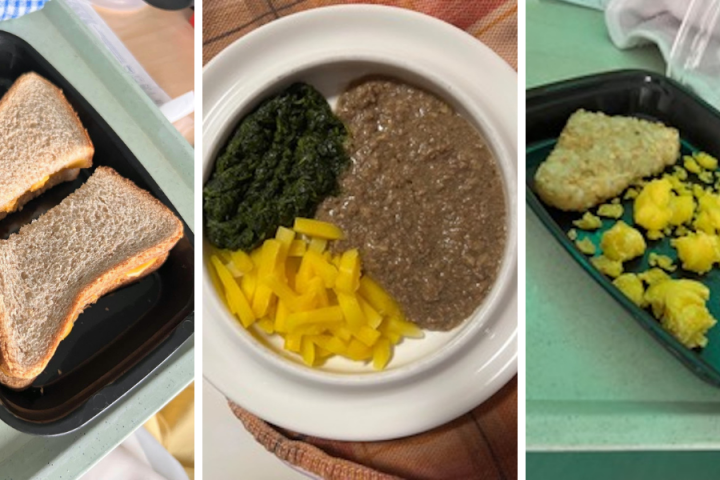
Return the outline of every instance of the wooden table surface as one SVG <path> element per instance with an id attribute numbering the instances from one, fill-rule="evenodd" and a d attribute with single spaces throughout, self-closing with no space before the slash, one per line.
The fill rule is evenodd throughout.
<path id="1" fill-rule="evenodd" d="M 175 98 L 194 89 L 194 29 L 188 21 L 193 12 L 190 8 L 177 11 L 167 11 L 144 5 L 140 10 L 129 12 L 115 11 L 97 7 L 96 10 L 109 26 L 122 41 L 148 73 L 171 98 Z M 194 113 L 174 123 L 176 127 L 190 143 L 194 145 Z"/>

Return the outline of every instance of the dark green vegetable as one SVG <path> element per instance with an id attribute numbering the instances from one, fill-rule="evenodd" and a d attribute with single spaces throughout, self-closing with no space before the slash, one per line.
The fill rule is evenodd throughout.
<path id="1" fill-rule="evenodd" d="M 232 137 L 216 160 L 213 173 L 204 188 L 203 199 L 206 236 L 210 243 L 219 248 L 249 252 L 274 235 L 278 226 L 291 227 L 296 217 L 312 217 L 319 203 L 325 198 L 338 192 L 338 176 L 350 162 L 344 147 L 347 132 L 345 126 L 333 113 L 325 98 L 311 86 L 303 83 L 295 83 L 278 95 L 264 101 L 258 108 L 243 119 Z"/>

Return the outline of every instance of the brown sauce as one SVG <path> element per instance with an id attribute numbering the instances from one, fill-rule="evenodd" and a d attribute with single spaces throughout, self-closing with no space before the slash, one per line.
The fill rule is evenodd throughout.
<path id="1" fill-rule="evenodd" d="M 346 232 L 348 238 L 336 245 L 336 249 L 359 248 L 366 273 L 380 282 L 400 303 L 408 319 L 422 327 L 433 330 L 450 330 L 467 319 L 482 302 L 496 280 L 506 243 L 507 208 L 501 174 L 491 151 L 478 131 L 447 104 L 428 92 L 392 79 L 369 78 L 350 87 L 340 98 L 337 113 L 350 129 L 352 165 L 341 179 L 341 195 L 327 199 L 319 207 L 317 218 L 335 223 Z"/>

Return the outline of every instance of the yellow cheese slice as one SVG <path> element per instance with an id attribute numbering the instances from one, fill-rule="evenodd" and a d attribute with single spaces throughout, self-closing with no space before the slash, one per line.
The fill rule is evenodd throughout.
<path id="1" fill-rule="evenodd" d="M 73 328 L 74 324 L 74 321 L 71 321 L 66 327 L 61 337 L 61 341 L 67 338 L 67 337 L 71 332 Z"/>
<path id="2" fill-rule="evenodd" d="M 17 203 L 18 199 L 14 199 L 7 204 L 0 211 L 0 213 L 8 212 L 13 212 Z"/>
<path id="3" fill-rule="evenodd" d="M 155 263 L 155 260 L 150 260 L 152 261 L 147 262 L 132 270 L 125 275 L 128 277 L 137 277 L 141 275 L 141 274 Z"/>
<path id="4" fill-rule="evenodd" d="M 37 182 L 30 187 L 30 192 L 34 192 L 40 189 L 47 184 L 47 183 L 50 178 L 50 176 L 45 176 L 43 179 Z"/>
<path id="5" fill-rule="evenodd" d="M 80 160 L 75 162 L 74 162 L 66 166 L 65 166 L 63 170 L 67 170 L 80 168 L 84 168 L 88 161 L 84 160 Z"/>

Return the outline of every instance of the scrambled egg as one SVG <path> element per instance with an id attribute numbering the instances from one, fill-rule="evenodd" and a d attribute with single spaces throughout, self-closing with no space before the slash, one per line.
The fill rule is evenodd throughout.
<path id="1" fill-rule="evenodd" d="M 634 222 L 649 231 L 661 231 L 669 225 L 672 217 L 672 211 L 670 205 L 672 190 L 672 183 L 666 178 L 650 181 L 642 190 L 636 198 L 634 204 Z"/>
<path id="2" fill-rule="evenodd" d="M 633 199 L 637 197 L 639 193 L 636 189 L 631 187 L 627 189 L 623 197 L 623 199 L 627 200 L 628 199 Z"/>
<path id="3" fill-rule="evenodd" d="M 682 167 L 676 165 L 673 169 L 674 173 L 673 172 L 673 177 L 675 177 L 680 180 L 683 181 L 687 180 L 687 175 L 688 177 L 687 171 Z"/>
<path id="4" fill-rule="evenodd" d="M 600 244 L 603 253 L 608 259 L 622 262 L 627 261 L 642 255 L 645 251 L 646 247 L 646 243 L 641 233 L 637 230 L 631 227 L 621 220 L 615 223 L 615 225 L 603 234 Z"/>
<path id="5" fill-rule="evenodd" d="M 648 270 L 637 275 L 639 278 L 649 285 L 653 285 L 660 282 L 671 279 L 671 277 L 664 271 L 658 268 L 652 268 Z"/>
<path id="6" fill-rule="evenodd" d="M 671 240 L 671 245 L 675 247 L 677 251 L 679 260 L 682 262 L 682 267 L 686 270 L 702 274 L 709 272 L 714 264 L 720 261 L 720 242 L 717 236 L 713 235 L 709 235 L 701 231 L 696 233 L 689 233 L 688 235 Z"/>
<path id="7" fill-rule="evenodd" d="M 702 172 L 701 166 L 698 163 L 692 156 L 687 156 L 687 155 L 683 157 L 683 163 L 686 170 L 692 173 L 698 174 Z"/>
<path id="8" fill-rule="evenodd" d="M 720 228 L 720 195 L 709 193 L 703 191 L 698 198 L 698 212 L 695 220 L 693 223 L 693 227 L 697 230 L 710 234 L 715 234 Z"/>
<path id="9" fill-rule="evenodd" d="M 596 268 L 602 273 L 610 277 L 615 278 L 619 276 L 623 273 L 623 265 L 621 261 L 616 260 L 612 260 L 607 257 L 603 255 L 591 258 L 591 262 L 595 268 Z"/>
<path id="10" fill-rule="evenodd" d="M 616 278 L 613 283 L 621 292 L 637 305 L 642 308 L 647 305 L 644 298 L 645 289 L 641 279 L 636 274 L 630 273 L 625 273 Z"/>
<path id="11" fill-rule="evenodd" d="M 682 225 L 677 227 L 674 233 L 675 237 L 679 237 L 687 235 L 690 231 L 686 226 Z"/>
<path id="12" fill-rule="evenodd" d="M 649 182 L 642 190 L 636 198 L 634 204 L 634 219 L 637 224 L 648 230 L 648 238 L 654 239 L 661 238 L 661 233 L 671 226 L 678 226 L 690 222 L 695 211 L 695 203 L 691 193 L 675 176 L 666 176 L 666 177 Z M 673 190 L 679 191 L 681 195 L 676 195 Z"/>
<path id="13" fill-rule="evenodd" d="M 660 255 L 652 251 L 649 255 L 648 262 L 651 267 L 658 267 L 666 271 L 670 272 L 675 271 L 677 267 L 674 264 L 672 258 L 665 255 Z"/>
<path id="14" fill-rule="evenodd" d="M 583 253 L 587 255 L 594 255 L 596 251 L 595 246 L 589 238 L 583 238 L 585 239 L 575 241 L 575 244 L 579 250 Z"/>
<path id="15" fill-rule="evenodd" d="M 704 168 L 709 170 L 713 170 L 717 169 L 718 165 L 718 160 L 712 156 L 704 152 L 699 152 L 694 155 L 695 159 L 700 166 Z"/>
<path id="16" fill-rule="evenodd" d="M 706 332 L 717 323 L 704 304 L 709 298 L 709 289 L 701 283 L 693 280 L 684 279 L 676 280 L 671 279 L 658 282 L 650 286 L 645 293 L 644 299 L 651 307 L 654 316 L 660 321 L 662 326 L 688 348 L 704 347 L 707 343 Z"/>
<path id="17" fill-rule="evenodd" d="M 610 203 L 612 204 L 604 204 L 599 207 L 597 211 L 598 216 L 618 219 L 623 216 L 624 210 L 621 204 Z M 617 199 L 612 200 L 618 200 Z"/>
<path id="18" fill-rule="evenodd" d="M 602 225 L 602 220 L 598 217 L 594 215 L 590 212 L 586 212 L 581 219 L 573 221 L 573 223 L 575 226 L 584 230 L 594 230 L 599 229 Z"/>
<path id="19" fill-rule="evenodd" d="M 648 258 L 649 270 L 639 273 L 624 273 L 623 263 L 643 255 L 647 248 L 645 238 L 653 240 L 672 235 L 676 237 L 669 242 L 677 250 L 678 262 L 684 270 L 700 274 L 708 273 L 720 260 L 720 173 L 717 159 L 703 152 L 683 157 L 683 166 L 675 165 L 672 173 L 655 179 L 638 181 L 625 191 L 621 198 L 633 200 L 633 221 L 645 230 L 645 236 L 638 230 L 620 220 L 602 235 L 600 243 L 602 254 L 589 260 L 602 273 L 614 279 L 613 284 L 634 303 L 642 308 L 649 307 L 662 326 L 688 348 L 704 347 L 707 343 L 706 332 L 717 323 L 706 306 L 710 293 L 709 289 L 698 281 L 687 279 L 673 279 L 667 274 L 678 269 L 671 257 L 650 251 Z M 597 216 L 587 211 L 582 218 L 573 222 L 577 227 L 586 230 L 594 230 L 603 226 L 600 217 L 620 218 L 624 213 L 619 196 L 598 208 Z M 596 248 L 589 239 L 577 240 L 577 232 L 573 229 L 569 234 L 580 250 L 589 255 L 594 255 Z M 706 186 L 688 180 L 689 173 L 694 174 Z"/>

